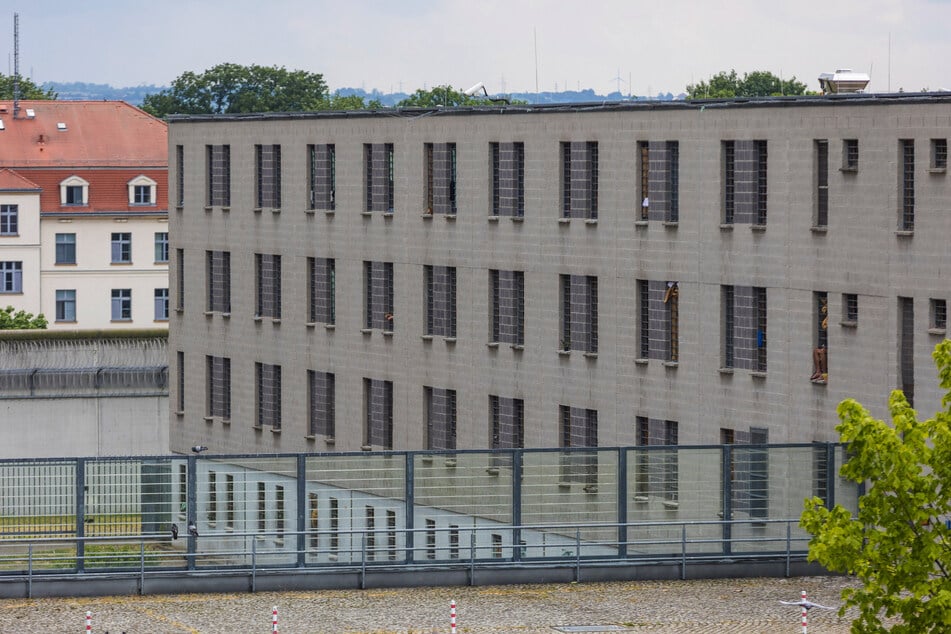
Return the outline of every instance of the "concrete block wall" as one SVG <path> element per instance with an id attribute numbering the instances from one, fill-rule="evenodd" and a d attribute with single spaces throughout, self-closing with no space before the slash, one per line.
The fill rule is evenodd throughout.
<path id="1" fill-rule="evenodd" d="M 635 416 L 678 421 L 680 444 L 718 443 L 720 429 L 766 428 L 772 443 L 835 439 L 835 405 L 846 397 L 856 397 L 880 417 L 898 380 L 898 296 L 913 298 L 916 407 L 928 416 L 941 400 L 929 353 L 943 335 L 928 333 L 929 299 L 951 296 L 951 254 L 945 245 L 951 230 L 951 175 L 928 171 L 930 139 L 951 136 L 951 97 L 896 97 L 717 104 L 627 105 L 599 110 L 520 108 L 394 116 L 184 117 L 170 122 L 170 146 L 183 145 L 185 205 L 170 215 L 172 247 L 186 250 L 185 310 L 171 315 L 170 350 L 185 352 L 185 411 L 170 420 L 173 450 L 204 443 L 221 452 L 360 450 L 365 426 L 364 378 L 393 381 L 394 449 L 426 447 L 424 385 L 453 389 L 457 395 L 457 448 L 488 447 L 491 441 L 490 395 L 524 399 L 526 447 L 559 446 L 559 405 L 598 410 L 598 443 L 603 446 L 635 444 Z M 768 370 L 722 372 L 721 288 L 725 285 L 767 289 Z M 768 224 L 722 225 L 722 142 L 764 140 L 768 148 Z M 638 280 L 679 281 L 679 362 L 638 360 Z M 679 143 L 679 222 L 640 220 L 638 141 Z M 576 351 L 560 356 L 560 275 L 598 278 L 598 357 Z M 579 144 L 598 143 L 598 222 L 562 218 L 563 143 Z M 525 349 L 486 345 L 492 339 L 490 269 L 525 272 Z M 524 143 L 525 220 L 492 219 L 492 143 Z M 457 337 L 425 339 L 425 265 L 457 268 Z M 425 143 L 456 143 L 457 216 L 449 219 L 426 214 Z M 364 333 L 364 261 L 393 262 L 395 334 Z M 307 257 L 336 259 L 336 328 L 307 328 Z M 365 143 L 380 148 L 393 143 L 395 164 L 394 214 L 366 213 Z M 307 437 L 306 370 L 335 373 L 335 442 Z M 254 322 L 254 253 L 281 254 L 283 311 L 280 323 Z M 283 399 L 281 433 L 254 430 L 254 362 L 281 364 Z M 307 144 L 335 144 L 336 210 L 309 214 Z M 254 212 L 254 145 L 282 145 L 282 209 Z M 232 358 L 232 423 L 205 422 L 205 354 Z M 205 250 L 231 251 L 232 315 L 203 315 L 207 287 L 203 267 Z M 231 147 L 231 207 L 205 209 L 205 146 L 221 144 Z M 913 235 L 899 233 L 899 138 L 916 140 L 916 221 Z M 815 291 L 829 293 L 829 383 L 811 384 Z M 829 226 L 815 229 L 815 139 L 829 140 Z M 844 139 L 859 139 L 859 170 L 842 172 Z M 842 295 L 858 294 L 858 325 L 841 326 Z"/>

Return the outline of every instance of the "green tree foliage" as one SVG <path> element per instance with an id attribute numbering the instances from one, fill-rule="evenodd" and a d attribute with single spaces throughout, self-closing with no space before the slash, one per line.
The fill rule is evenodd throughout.
<path id="1" fill-rule="evenodd" d="M 920 422 L 901 390 L 892 392 L 889 402 L 892 425 L 873 418 L 860 404 L 848 398 L 837 407 L 840 421 L 837 429 L 850 454 L 839 474 L 868 488 L 859 503 L 858 517 L 853 519 L 849 511 L 838 505 L 828 510 L 819 498 L 806 499 L 800 525 L 812 534 L 808 557 L 833 571 L 852 574 L 862 582 L 862 587 L 843 591 L 844 606 L 858 607 L 860 615 L 852 626 L 852 632 L 934 633 L 951 631 L 951 532 L 945 523 L 951 516 L 951 341 L 945 339 L 933 352 L 942 389 L 947 392 L 942 401 L 942 409 L 931 419 Z M 887 628 L 881 617 L 899 617 L 900 623 Z"/>
<path id="2" fill-rule="evenodd" d="M 327 86 L 321 74 L 297 70 L 289 72 L 285 67 L 246 66 L 230 63 L 223 63 L 201 73 L 185 72 L 174 80 L 170 88 L 145 97 L 142 108 L 154 116 L 161 117 L 170 114 L 210 114 L 268 112 L 288 112 L 327 109 Z"/>
<path id="3" fill-rule="evenodd" d="M 397 107 L 412 107 L 433 108 L 439 106 L 451 107 L 456 106 L 477 106 L 495 103 L 492 99 L 482 95 L 468 96 L 450 86 L 437 86 L 430 90 L 418 89 L 411 95 L 396 104 Z M 523 104 L 527 102 L 519 100 L 510 100 L 509 103 L 516 104 Z"/>
<path id="4" fill-rule="evenodd" d="M 747 97 L 791 95 L 801 95 L 808 94 L 804 83 L 797 81 L 795 76 L 787 80 L 783 80 L 767 71 L 755 71 L 744 74 L 741 79 L 732 68 L 730 72 L 721 72 L 711 77 L 709 82 L 704 81 L 686 86 L 687 97 L 690 99 Z"/>
<path id="5" fill-rule="evenodd" d="M 0 308 L 0 330 L 46 329 L 48 324 L 47 320 L 42 313 L 34 316 L 34 315 L 23 310 L 17 311 L 12 305 L 5 308 Z"/>
<path id="6" fill-rule="evenodd" d="M 20 98 L 26 100 L 56 100 L 57 94 L 51 89 L 44 89 L 38 86 L 28 79 L 21 76 L 19 82 Z M 11 100 L 14 98 L 14 77 L 11 75 L 4 75 L 0 74 L 0 99 Z"/>

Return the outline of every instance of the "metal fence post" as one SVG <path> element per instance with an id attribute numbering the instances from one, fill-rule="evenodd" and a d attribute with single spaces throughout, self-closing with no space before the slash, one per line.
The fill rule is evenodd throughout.
<path id="1" fill-rule="evenodd" d="M 723 555 L 730 555 L 732 552 L 732 499 L 733 495 L 732 486 L 732 471 L 731 467 L 732 459 L 732 445 L 723 445 L 722 450 L 721 480 L 722 494 L 723 523 L 722 528 L 723 550 Z"/>
<path id="2" fill-rule="evenodd" d="M 297 567 L 304 567 L 306 563 L 305 553 L 306 547 L 306 520 L 307 516 L 306 475 L 306 457 L 302 454 L 297 454 L 297 530 Z"/>
<path id="3" fill-rule="evenodd" d="M 512 520 L 513 528 L 512 532 L 513 544 L 513 560 L 518 561 L 522 560 L 521 535 L 521 526 L 522 522 L 521 511 L 522 503 L 521 499 L 522 485 L 522 450 L 513 450 L 512 461 Z"/>
<path id="4" fill-rule="evenodd" d="M 415 485 L 414 478 L 414 461 L 412 453 L 408 452 L 405 455 L 405 528 L 406 542 L 405 546 L 406 554 L 406 562 L 411 564 L 414 560 L 415 547 L 414 516 L 414 489 Z"/>
<path id="5" fill-rule="evenodd" d="M 827 508 L 833 508 L 835 505 L 835 482 L 837 475 L 837 471 L 835 463 L 835 443 L 826 443 L 827 485 L 826 496 L 827 504 Z"/>
<path id="6" fill-rule="evenodd" d="M 84 571 L 86 510 L 85 505 L 86 498 L 85 469 L 86 460 L 83 458 L 77 458 L 75 464 L 75 484 L 76 488 L 75 515 L 76 553 L 75 567 L 76 571 L 80 573 Z"/>
<path id="7" fill-rule="evenodd" d="M 618 532 L 617 536 L 618 544 L 618 555 L 623 558 L 627 558 L 627 524 L 628 520 L 627 507 L 627 451 L 623 448 L 618 447 L 617 494 L 617 510 Z"/>
<path id="8" fill-rule="evenodd" d="M 186 510 L 187 552 L 186 558 L 188 570 L 194 570 L 196 566 L 196 559 L 197 539 L 187 527 L 194 523 L 197 527 L 197 456 L 191 455 L 187 457 L 187 484 L 186 499 L 187 505 Z"/>

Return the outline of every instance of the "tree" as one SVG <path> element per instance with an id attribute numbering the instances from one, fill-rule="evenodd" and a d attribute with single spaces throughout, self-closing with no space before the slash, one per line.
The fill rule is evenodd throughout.
<path id="1" fill-rule="evenodd" d="M 0 308 L 0 330 L 46 329 L 48 324 L 45 316 L 41 313 L 35 316 L 23 310 L 17 311 L 12 305 L 5 308 Z"/>
<path id="2" fill-rule="evenodd" d="M 44 89 L 38 86 L 30 80 L 20 76 L 19 83 L 20 98 L 26 100 L 56 100 L 57 94 L 51 89 Z M 14 98 L 14 76 L 10 75 L 5 76 L 0 73 L 0 99 L 11 100 Z"/>
<path id="3" fill-rule="evenodd" d="M 767 71 L 754 71 L 747 73 L 740 79 L 736 71 L 731 69 L 729 73 L 721 72 L 711 77 L 709 82 L 702 81 L 695 85 L 691 84 L 686 87 L 687 97 L 691 99 L 795 95 L 807 94 L 805 84 L 798 81 L 795 76 L 788 80 L 784 80 Z"/>
<path id="4" fill-rule="evenodd" d="M 430 90 L 417 89 L 413 94 L 397 103 L 396 107 L 413 107 L 432 108 L 440 106 L 450 107 L 459 106 L 478 106 L 494 103 L 493 99 L 483 95 L 470 96 L 456 90 L 450 86 L 438 86 Z M 517 100 L 510 100 L 509 103 L 522 104 L 527 102 Z"/>
<path id="5" fill-rule="evenodd" d="M 285 67 L 246 66 L 230 63 L 222 63 L 199 74 L 188 71 L 176 78 L 170 88 L 155 94 L 147 95 L 143 101 L 143 109 L 156 117 L 163 117 L 169 114 L 210 114 L 268 112 L 288 112 L 324 109 L 327 101 L 327 86 L 321 74 L 297 70 L 289 72 Z"/>
<path id="6" fill-rule="evenodd" d="M 920 422 L 901 390 L 892 392 L 889 402 L 892 426 L 873 418 L 860 404 L 849 398 L 841 403 L 837 410 L 841 423 L 836 427 L 848 450 L 848 459 L 839 473 L 844 477 L 867 486 L 859 504 L 858 518 L 853 519 L 849 511 L 838 505 L 828 510 L 819 498 L 806 499 L 800 525 L 812 534 L 808 557 L 832 571 L 853 574 L 862 582 L 862 587 L 843 590 L 844 607 L 857 606 L 860 615 L 852 625 L 852 632 L 887 632 L 915 634 L 947 632 L 951 626 L 951 533 L 947 523 L 951 515 L 951 341 L 945 339 L 933 352 L 942 389 L 947 392 L 942 401 L 942 409 L 931 419 Z M 901 622 L 887 629 L 881 617 L 899 617 Z"/>

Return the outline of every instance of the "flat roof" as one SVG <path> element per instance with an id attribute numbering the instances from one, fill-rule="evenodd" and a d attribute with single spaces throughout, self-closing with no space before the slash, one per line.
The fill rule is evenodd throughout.
<path id="1" fill-rule="evenodd" d="M 290 120 L 393 117 L 410 118 L 425 116 L 454 116 L 484 114 L 513 114 L 603 112 L 631 111 L 696 110 L 732 108 L 775 108 L 796 107 L 902 105 L 915 104 L 951 104 L 951 92 L 930 92 L 926 93 L 857 93 L 793 96 L 680 100 L 634 100 L 548 104 L 492 104 L 469 106 L 422 108 L 418 107 L 333 111 L 283 112 L 228 114 L 168 114 L 168 123 L 205 122 L 215 121 L 230 122 L 245 120 Z"/>

